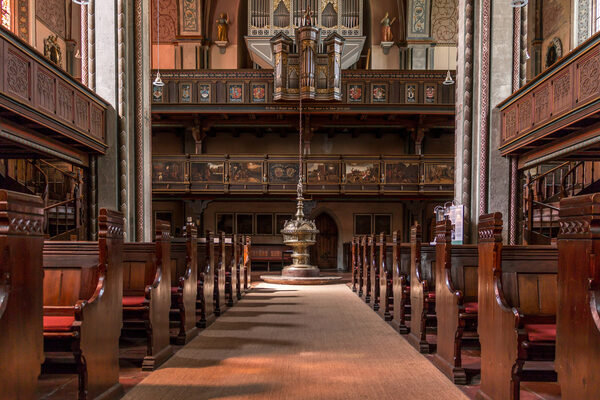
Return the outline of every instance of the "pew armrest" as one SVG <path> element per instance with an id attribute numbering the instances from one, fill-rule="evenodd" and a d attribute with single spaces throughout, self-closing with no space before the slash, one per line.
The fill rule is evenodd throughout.
<path id="1" fill-rule="evenodd" d="M 0 276 L 0 317 L 1 319 L 7 308 L 9 295 L 11 290 L 11 284 L 10 273 L 6 272 Z"/>
<path id="2" fill-rule="evenodd" d="M 415 273 L 418 283 L 422 284 L 424 283 L 426 284 L 422 278 L 421 271 L 421 263 L 420 259 L 416 261 L 415 268 Z M 424 287 L 425 289 L 425 286 Z"/>
<path id="3" fill-rule="evenodd" d="M 157 265 L 157 267 L 153 283 L 149 285 L 146 286 L 145 291 L 145 298 L 148 300 L 152 299 L 151 298 L 151 292 L 158 287 L 160 283 L 162 280 L 162 269 L 160 265 Z"/>
<path id="4" fill-rule="evenodd" d="M 600 332 L 600 290 L 590 290 L 590 310 L 596 327 Z"/>
<path id="5" fill-rule="evenodd" d="M 89 304 L 93 304 L 99 300 L 102 296 L 104 294 L 106 281 L 106 264 L 100 264 L 98 268 L 99 273 L 98 282 L 95 290 L 92 296 L 87 300 L 82 302 L 82 306 Z"/>
<path id="6" fill-rule="evenodd" d="M 454 286 L 454 285 L 452 281 L 451 271 L 448 267 L 444 269 L 445 277 L 445 284 L 448 290 L 457 298 L 458 304 L 462 304 L 463 300 L 463 293 L 461 290 L 457 290 Z"/>
<path id="7" fill-rule="evenodd" d="M 502 311 L 513 314 L 515 321 L 515 329 L 518 329 L 520 324 L 520 320 L 522 316 L 519 311 L 514 307 L 510 306 L 505 298 L 502 286 L 501 271 L 494 269 L 494 276 L 493 283 L 496 302 Z"/>

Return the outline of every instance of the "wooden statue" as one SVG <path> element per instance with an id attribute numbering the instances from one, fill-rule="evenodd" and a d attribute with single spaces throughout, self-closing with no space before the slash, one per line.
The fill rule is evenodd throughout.
<path id="1" fill-rule="evenodd" d="M 226 13 L 221 13 L 219 17 L 216 21 L 217 25 L 217 41 L 224 42 L 228 42 L 228 29 L 229 19 Z"/>
<path id="2" fill-rule="evenodd" d="M 389 15 L 390 14 L 386 12 L 385 16 L 384 17 L 381 21 L 382 29 L 382 41 L 385 42 L 393 42 L 393 35 L 391 30 L 391 26 L 392 26 L 396 19 L 396 17 L 390 20 Z"/>

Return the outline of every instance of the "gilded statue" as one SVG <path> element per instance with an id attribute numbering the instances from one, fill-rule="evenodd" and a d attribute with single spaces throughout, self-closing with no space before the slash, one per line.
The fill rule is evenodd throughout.
<path id="1" fill-rule="evenodd" d="M 62 59 L 62 52 L 59 44 L 58 43 L 58 37 L 55 35 L 51 35 L 47 37 L 49 38 L 44 39 L 44 56 L 46 57 L 56 65 L 61 67 Z"/>
<path id="2" fill-rule="evenodd" d="M 304 19 L 303 24 L 305 26 L 312 26 L 312 13 L 310 7 L 310 5 L 307 5 L 307 8 L 303 18 Z"/>
<path id="3" fill-rule="evenodd" d="M 228 42 L 228 28 L 229 22 L 230 22 L 227 14 L 225 13 L 221 13 L 219 17 L 216 21 L 217 25 L 217 41 L 224 42 Z"/>
<path id="4" fill-rule="evenodd" d="M 382 41 L 385 42 L 393 42 L 393 34 L 391 30 L 392 25 L 393 25 L 396 20 L 396 17 L 390 20 L 389 15 L 390 14 L 386 12 L 385 16 L 384 17 L 381 21 L 382 29 Z"/>

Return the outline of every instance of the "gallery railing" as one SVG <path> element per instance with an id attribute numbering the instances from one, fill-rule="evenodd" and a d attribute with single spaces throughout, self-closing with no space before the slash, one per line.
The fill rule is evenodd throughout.
<path id="1" fill-rule="evenodd" d="M 305 191 L 310 194 L 365 194 L 370 195 L 403 194 L 449 194 L 453 193 L 454 175 L 454 158 L 449 156 L 420 156 L 414 155 L 392 156 L 328 156 L 308 156 L 304 163 Z M 153 160 L 153 193 L 250 193 L 291 194 L 295 192 L 298 178 L 298 162 L 294 155 L 243 156 L 209 155 L 154 155 Z"/>
<path id="2" fill-rule="evenodd" d="M 153 87 L 153 111 L 169 111 L 169 105 L 183 105 L 191 107 L 198 105 L 212 105 L 253 106 L 255 111 L 280 111 L 283 103 L 273 103 L 273 70 L 160 70 L 165 87 Z M 342 103 L 352 108 L 374 106 L 385 108 L 386 104 L 403 105 L 408 108 L 412 106 L 427 106 L 434 110 L 438 109 L 445 112 L 454 112 L 454 87 L 442 85 L 447 72 L 434 70 L 344 70 L 342 76 L 342 86 L 343 98 Z M 202 107 L 198 112 L 215 112 L 210 108 Z M 317 103 L 315 113 L 321 107 Z"/>
<path id="3" fill-rule="evenodd" d="M 564 131 L 565 136 L 574 131 L 570 129 L 580 127 L 583 119 L 592 117 L 600 111 L 600 81 L 598 77 L 598 67 L 600 63 L 600 34 L 596 34 L 557 62 L 533 80 L 498 105 L 501 113 L 501 130 L 500 151 L 504 155 L 536 146 L 535 142 L 542 143 L 542 139 Z"/>
<path id="4" fill-rule="evenodd" d="M 46 130 L 48 129 L 60 134 L 55 138 L 66 139 L 70 143 L 76 143 L 88 149 L 103 153 L 107 150 L 106 139 L 106 127 L 105 118 L 108 104 L 88 88 L 75 80 L 55 64 L 8 31 L 0 28 L 0 65 L 4 66 L 0 83 L 0 107 L 17 114 L 19 118 L 25 118 Z"/>

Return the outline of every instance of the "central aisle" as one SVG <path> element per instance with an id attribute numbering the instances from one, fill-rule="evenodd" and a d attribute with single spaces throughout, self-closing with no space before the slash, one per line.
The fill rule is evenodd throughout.
<path id="1" fill-rule="evenodd" d="M 372 399 L 376 400 L 423 399 L 466 399 L 462 392 L 344 285 L 314 286 L 276 286 L 262 283 L 201 334 L 178 352 L 160 369 L 152 373 L 125 396 L 126 400 L 231 399 Z"/>

